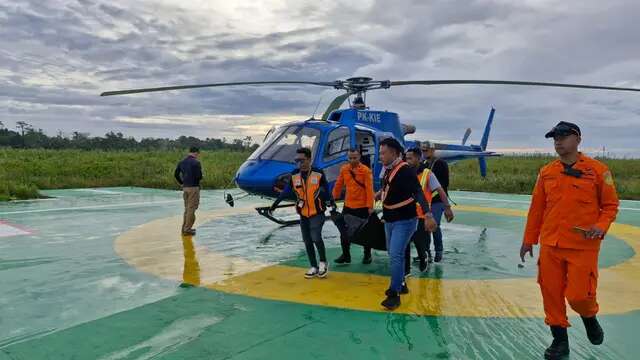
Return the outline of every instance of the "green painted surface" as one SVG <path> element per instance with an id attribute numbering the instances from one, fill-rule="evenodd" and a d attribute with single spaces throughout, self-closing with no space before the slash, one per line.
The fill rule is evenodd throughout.
<path id="1" fill-rule="evenodd" d="M 113 241 L 117 235 L 148 221 L 181 213 L 180 194 L 176 192 L 133 188 L 49 191 L 54 200 L 0 204 L 0 220 L 32 230 L 32 235 L 0 238 L 0 282 L 4 290 L 0 294 L 0 359 L 340 359 L 344 358 L 361 359 L 537 359 L 551 340 L 547 330 L 540 318 L 503 319 L 418 316 L 362 312 L 255 299 L 198 288 L 180 289 L 177 283 L 141 273 L 125 263 L 113 252 Z M 536 267 L 517 268 L 516 253 L 523 224 L 521 218 L 465 213 L 459 213 L 455 223 L 445 227 L 446 261 L 424 276 L 448 278 L 497 278 L 532 275 Z M 282 261 L 304 265 L 297 228 L 277 230 L 265 220 L 247 215 L 202 226 L 197 242 L 227 254 L 272 262 Z M 640 350 L 635 330 L 640 320 L 640 311 L 600 317 L 606 332 L 606 343 L 599 348 L 589 345 L 578 320 L 571 332 L 572 359 L 636 359 Z M 528 197 L 490 194 L 454 193 L 454 198 L 459 204 L 526 209 Z M 609 237 L 602 250 L 601 266 L 611 266 L 633 255 L 633 251 L 620 240 Z M 640 226 L 640 202 L 623 202 L 619 221 Z M 379 252 L 374 265 L 367 267 L 357 264 L 335 270 L 386 273 L 386 256 Z M 203 193 L 202 210 L 224 208 L 221 191 Z M 325 234 L 331 257 L 337 255 L 338 244 L 337 231 L 327 222 Z M 248 199 L 237 206 L 259 203 L 257 199 Z M 359 249 L 353 248 L 354 260 L 360 260 Z"/>

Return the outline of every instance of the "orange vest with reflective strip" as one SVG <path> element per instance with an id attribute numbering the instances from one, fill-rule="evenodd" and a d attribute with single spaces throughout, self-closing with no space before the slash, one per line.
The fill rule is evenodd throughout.
<path id="1" fill-rule="evenodd" d="M 305 182 L 300 173 L 292 175 L 292 185 L 298 200 L 297 202 L 296 209 L 299 214 L 308 218 L 316 215 L 319 213 L 324 213 L 325 208 L 319 198 L 320 188 L 320 181 L 322 177 L 322 174 L 311 170 Z"/>
<path id="2" fill-rule="evenodd" d="M 429 182 L 431 170 L 425 168 L 422 173 L 418 175 L 418 179 L 427 202 L 431 207 L 432 200 L 436 193 L 435 191 L 429 191 Z M 420 205 L 416 203 L 418 218 L 425 218 L 425 215 Z"/>
<path id="3" fill-rule="evenodd" d="M 388 194 L 389 189 L 390 185 L 398 171 L 404 166 L 409 166 L 406 162 L 402 161 L 396 165 L 391 171 L 390 175 L 387 178 L 385 175 L 385 183 L 381 192 L 381 198 L 384 208 L 391 210 L 397 209 L 409 205 L 416 200 L 411 197 L 398 203 L 394 204 L 385 204 L 384 202 Z"/>

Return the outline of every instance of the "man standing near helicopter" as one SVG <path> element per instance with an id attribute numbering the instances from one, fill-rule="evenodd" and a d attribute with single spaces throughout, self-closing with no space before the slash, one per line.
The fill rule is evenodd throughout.
<path id="1" fill-rule="evenodd" d="M 351 148 L 348 152 L 348 164 L 343 165 L 337 178 L 333 190 L 333 198 L 337 199 L 342 197 L 343 186 L 345 189 L 345 199 L 342 214 L 355 216 L 361 218 L 366 219 L 374 212 L 374 194 L 372 172 L 370 169 L 361 163 L 361 155 L 358 148 Z M 334 261 L 339 264 L 351 263 L 350 246 L 350 241 L 345 231 L 340 231 L 341 235 L 341 239 L 342 255 Z M 362 264 L 370 264 L 372 260 L 371 247 L 365 246 Z"/>
<path id="2" fill-rule="evenodd" d="M 328 267 L 325 247 L 322 237 L 322 230 L 325 220 L 325 211 L 328 204 L 335 210 L 336 206 L 328 187 L 328 183 L 322 170 L 311 167 L 312 153 L 309 148 L 300 148 L 296 151 L 295 160 L 298 168 L 292 171 L 290 182 L 271 206 L 270 211 L 273 212 L 281 201 L 283 200 L 293 191 L 296 196 L 296 210 L 300 217 L 300 224 L 303 240 L 311 268 L 304 274 L 305 278 L 310 279 L 315 277 L 324 278 L 328 275 Z M 316 256 L 316 248 L 318 253 L 320 262 L 318 263 Z"/>
<path id="3" fill-rule="evenodd" d="M 533 257 L 533 245 L 541 244 L 538 262 L 538 282 L 541 290 L 545 314 L 545 323 L 550 326 L 553 342 L 545 351 L 545 359 L 560 359 L 570 354 L 567 330 L 569 326 L 566 310 L 566 302 L 581 316 L 589 341 L 596 346 L 604 341 L 604 333 L 596 317 L 599 307 L 596 298 L 599 249 L 604 236 L 617 215 L 619 202 L 611 172 L 605 164 L 582 154 L 577 150 L 581 140 L 581 129 L 574 123 L 560 122 L 546 134 L 545 138 L 553 138 L 555 149 L 560 158 L 541 168 L 533 192 L 523 240 L 520 251 L 520 257 L 523 263 L 528 252 Z"/>
<path id="4" fill-rule="evenodd" d="M 441 195 L 435 194 L 432 200 L 432 211 L 438 227 L 433 233 L 427 233 L 427 255 L 430 263 L 432 259 L 437 263 L 442 261 L 443 253 L 443 236 L 440 226 L 443 213 L 452 210 L 448 202 L 445 203 Z M 422 165 L 422 169 L 429 169 L 435 174 L 446 194 L 449 186 L 449 168 L 447 162 L 435 156 L 435 145 L 431 142 L 427 141 L 421 144 L 422 153 L 424 157 Z M 435 258 L 432 258 L 430 249 L 431 241 L 431 237 L 433 237 L 435 252 Z"/>
<path id="5" fill-rule="evenodd" d="M 386 138 L 380 142 L 380 149 L 379 154 L 384 167 L 382 183 L 382 188 L 376 195 L 383 203 L 383 215 L 387 246 L 390 260 L 391 276 L 390 288 L 385 292 L 387 298 L 380 304 L 388 310 L 395 310 L 401 303 L 399 294 L 408 294 L 408 288 L 404 282 L 404 274 L 405 250 L 413 234 L 416 230 L 418 221 L 416 201 L 425 215 L 425 228 L 429 231 L 435 230 L 436 224 L 417 177 L 415 170 L 411 169 L 406 162 L 402 161 L 402 156 L 403 149 L 400 143 L 394 138 Z"/>

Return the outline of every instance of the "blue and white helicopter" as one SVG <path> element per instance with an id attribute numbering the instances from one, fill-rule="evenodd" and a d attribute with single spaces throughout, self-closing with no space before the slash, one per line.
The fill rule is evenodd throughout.
<path id="1" fill-rule="evenodd" d="M 295 81 L 268 81 L 221 83 L 162 87 L 104 92 L 101 96 L 119 95 L 174 90 L 213 87 L 261 85 L 312 85 L 328 87 L 346 91 L 331 102 L 320 119 L 311 119 L 291 122 L 274 128 L 267 133 L 263 142 L 238 169 L 234 179 L 235 183 L 245 194 L 238 194 L 244 196 L 251 194 L 269 198 L 276 197 L 286 184 L 290 173 L 296 166 L 293 161 L 296 149 L 308 146 L 312 151 L 313 166 L 323 170 L 331 187 L 337 178 L 340 168 L 347 160 L 348 148 L 359 148 L 363 157 L 363 162 L 372 168 L 374 174 L 379 174 L 382 168 L 378 155 L 379 142 L 385 138 L 394 137 L 407 149 L 419 145 L 419 141 L 405 140 L 405 136 L 415 133 L 415 126 L 401 123 L 398 114 L 394 112 L 371 110 L 365 103 L 367 91 L 410 85 L 481 84 L 538 86 L 609 90 L 640 91 L 640 89 L 558 83 L 482 80 L 453 80 L 377 81 L 367 77 L 355 77 L 329 82 Z M 467 130 L 460 145 L 448 144 L 436 144 L 436 156 L 449 162 L 478 158 L 481 176 L 486 176 L 486 158 L 501 155 L 486 150 L 495 109 L 491 108 L 480 145 L 465 145 L 472 130 Z M 279 224 L 288 225 L 296 222 L 277 219 L 265 208 L 256 208 L 260 214 Z M 233 194 L 226 194 L 225 199 L 229 205 L 234 206 Z M 381 185 L 379 177 L 374 175 L 374 186 L 377 192 Z M 340 109 L 345 100 L 350 104 L 347 109 Z M 293 206 L 289 204 L 280 207 Z"/>

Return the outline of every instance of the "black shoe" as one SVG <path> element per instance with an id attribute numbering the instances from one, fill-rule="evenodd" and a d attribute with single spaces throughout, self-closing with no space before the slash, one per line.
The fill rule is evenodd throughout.
<path id="1" fill-rule="evenodd" d="M 554 339 L 551 345 L 545 350 L 544 357 L 547 360 L 551 360 L 562 359 L 569 355 L 570 351 L 567 333 L 567 329 L 562 327 L 556 326 L 551 326 L 551 331 Z"/>
<path id="2" fill-rule="evenodd" d="M 387 298 L 383 301 L 382 301 L 381 305 L 388 310 L 392 311 L 396 309 L 400 306 L 401 302 L 400 297 L 397 292 L 391 291 L 387 294 Z"/>
<path id="3" fill-rule="evenodd" d="M 351 259 L 350 256 L 345 256 L 347 255 L 343 254 L 338 258 L 333 261 L 338 264 L 347 264 L 351 263 Z"/>
<path id="4" fill-rule="evenodd" d="M 588 338 L 593 345 L 599 345 L 603 343 L 604 337 L 604 332 L 595 316 L 588 318 L 582 317 L 583 323 L 584 323 Z"/>
<path id="5" fill-rule="evenodd" d="M 372 263 L 372 256 L 370 255 L 365 255 L 362 260 L 362 264 L 363 264 L 367 265 Z"/>
<path id="6" fill-rule="evenodd" d="M 441 262 L 442 261 L 443 253 L 441 252 L 436 252 L 434 261 L 437 263 Z"/>
<path id="7" fill-rule="evenodd" d="M 400 295 L 404 295 L 409 293 L 409 290 L 406 284 L 403 284 L 400 292 L 399 293 Z M 386 296 L 390 296 L 396 292 L 392 291 L 394 290 L 388 289 L 384 292 Z"/>
<path id="8" fill-rule="evenodd" d="M 427 263 L 426 259 L 422 258 L 419 261 L 419 269 L 422 273 L 423 272 L 427 269 Z"/>

